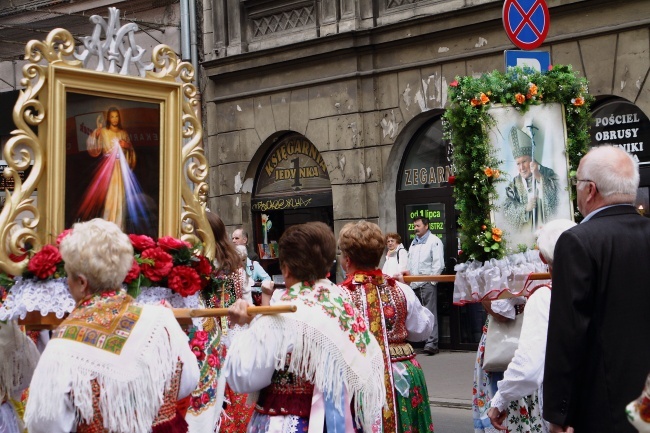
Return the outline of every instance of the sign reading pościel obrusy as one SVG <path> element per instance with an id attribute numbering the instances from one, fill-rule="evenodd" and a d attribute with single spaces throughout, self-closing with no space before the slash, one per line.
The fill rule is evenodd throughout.
<path id="1" fill-rule="evenodd" d="M 593 123 L 590 132 L 592 139 L 591 146 L 606 144 L 611 144 L 619 146 L 631 155 L 642 165 L 650 164 L 650 121 L 643 111 L 631 102 L 623 100 L 616 100 L 599 105 L 592 113 Z"/>

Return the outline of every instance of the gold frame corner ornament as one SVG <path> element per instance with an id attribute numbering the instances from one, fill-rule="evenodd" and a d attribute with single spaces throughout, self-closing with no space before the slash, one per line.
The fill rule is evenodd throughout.
<path id="1" fill-rule="evenodd" d="M 208 165 L 202 146 L 203 129 L 195 110 L 200 106 L 197 87 L 192 83 L 194 72 L 192 63 L 181 61 L 170 47 L 161 44 L 152 51 L 153 70 L 148 70 L 143 78 L 84 69 L 82 62 L 73 58 L 75 42 L 69 31 L 62 29 L 53 29 L 44 41 L 32 40 L 25 47 L 25 58 L 28 62 L 23 68 L 22 88 L 13 111 L 14 130 L 2 153 L 7 165 L 2 175 L 14 182 L 14 191 L 6 191 L 5 205 L 0 213 L 0 241 L 5 248 L 0 248 L 0 270 L 12 275 L 20 275 L 27 263 L 27 257 L 18 262 L 11 259 L 23 254 L 26 244 L 38 251 L 44 244 L 55 243 L 57 234 L 66 229 L 64 220 L 66 145 L 66 96 L 69 91 L 94 96 L 113 97 L 158 104 L 160 108 L 159 236 L 174 236 L 200 246 L 208 258 L 213 259 L 215 241 L 205 214 L 208 191 Z M 31 170 L 24 180 L 19 175 L 31 166 Z"/>

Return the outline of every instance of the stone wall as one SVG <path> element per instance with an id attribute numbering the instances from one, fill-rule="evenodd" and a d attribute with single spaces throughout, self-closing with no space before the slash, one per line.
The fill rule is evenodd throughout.
<path id="1" fill-rule="evenodd" d="M 501 21 L 502 1 L 448 2 L 420 2 L 413 0 L 392 8 L 408 20 L 386 23 L 375 16 L 373 28 L 363 28 L 361 1 L 356 3 L 356 29 L 271 48 L 257 44 L 255 50 L 204 62 L 205 73 L 210 79 L 203 94 L 206 105 L 206 149 L 211 165 L 210 186 L 211 208 L 217 209 L 229 225 L 250 224 L 250 195 L 260 159 L 280 132 L 292 130 L 303 134 L 317 146 L 327 164 L 332 185 L 336 229 L 349 220 L 364 218 L 379 222 L 383 229 L 395 230 L 394 199 L 398 168 L 409 140 L 420 125 L 433 115 L 441 113 L 447 101 L 447 86 L 457 75 L 476 75 L 496 69 L 504 70 L 503 50 L 514 48 L 505 34 Z M 549 1 L 552 23 L 546 44 L 539 48 L 550 51 L 553 64 L 570 64 L 590 80 L 590 92 L 595 95 L 615 95 L 628 99 L 650 114 L 650 98 L 647 80 L 650 68 L 649 35 L 650 13 L 644 0 L 620 1 L 614 10 L 606 0 L 575 1 Z M 422 11 L 439 12 L 432 15 L 418 16 Z M 452 11 L 449 5 L 460 5 L 461 9 Z"/>

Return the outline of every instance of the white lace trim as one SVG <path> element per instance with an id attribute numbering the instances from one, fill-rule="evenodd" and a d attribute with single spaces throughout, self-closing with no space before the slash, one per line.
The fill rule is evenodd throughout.
<path id="1" fill-rule="evenodd" d="M 187 308 L 192 309 L 203 308 L 199 301 L 199 293 L 187 297 L 183 297 L 177 293 L 173 292 L 171 289 L 163 287 L 143 287 L 135 302 L 147 305 L 160 305 L 161 301 L 166 300 L 171 304 L 173 308 Z M 203 318 L 193 318 L 192 321 L 194 326 L 200 330 L 204 329 L 202 328 Z"/>
<path id="2" fill-rule="evenodd" d="M 75 302 L 69 292 L 66 278 L 54 279 L 42 281 L 17 277 L 16 283 L 10 290 L 6 300 L 0 308 L 0 321 L 24 319 L 28 312 L 39 311 L 44 316 L 50 313 L 54 313 L 57 318 L 63 318 L 64 315 L 71 312 L 75 306 Z"/>
<path id="3" fill-rule="evenodd" d="M 529 250 L 523 253 L 517 253 L 499 260 L 493 259 L 487 262 L 472 261 L 455 265 L 456 276 L 454 285 L 453 304 L 461 304 L 480 301 L 485 298 L 495 299 L 503 293 L 508 292 L 515 296 L 526 296 L 525 285 L 528 275 L 532 273 L 543 273 L 548 272 L 548 266 L 541 261 L 538 250 Z M 537 281 L 535 285 L 545 283 L 542 281 Z"/>
<path id="4" fill-rule="evenodd" d="M 39 311 L 44 316 L 53 312 L 57 318 L 62 318 L 73 310 L 76 304 L 69 291 L 66 278 L 39 281 L 17 277 L 16 283 L 10 290 L 6 300 L 0 308 L 0 320 L 4 321 L 11 320 L 24 319 L 28 312 Z M 187 297 L 183 297 L 168 288 L 160 287 L 144 287 L 136 299 L 137 303 L 148 305 L 159 305 L 162 300 L 166 300 L 175 308 L 201 308 L 198 293 Z M 193 319 L 194 325 L 200 326 L 202 318 Z"/>

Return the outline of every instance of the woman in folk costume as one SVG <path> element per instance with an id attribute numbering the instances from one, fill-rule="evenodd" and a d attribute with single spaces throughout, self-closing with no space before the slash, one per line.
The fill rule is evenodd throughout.
<path id="1" fill-rule="evenodd" d="M 40 355 L 36 345 L 18 326 L 16 321 L 0 322 L 0 418 L 0 433 L 24 433 L 24 427 L 21 414 L 23 410 L 23 404 L 21 400 L 23 392 L 28 386 Z"/>
<path id="2" fill-rule="evenodd" d="M 368 432 L 372 431 L 373 422 L 380 417 L 385 398 L 385 391 L 382 384 L 383 370 L 382 353 L 376 340 L 369 332 L 363 319 L 340 288 L 325 278 L 335 257 L 336 242 L 331 229 L 323 223 L 313 222 L 292 226 L 285 231 L 279 241 L 279 254 L 280 266 L 287 288 L 273 292 L 272 282 L 263 284 L 262 305 L 292 304 L 298 308 L 295 313 L 249 317 L 246 312 L 247 302 L 238 300 L 230 309 L 231 323 L 242 325 L 250 322 L 249 326 L 231 331 L 232 341 L 224 367 L 224 375 L 232 388 L 241 392 L 259 392 L 254 414 L 248 429 L 248 433 L 331 432 L 353 432 L 356 426 Z"/>
<path id="3" fill-rule="evenodd" d="M 70 293 L 77 303 L 76 307 L 54 332 L 40 359 L 33 376 L 25 416 L 29 433 L 90 432 L 114 433 L 187 432 L 187 425 L 176 409 L 176 401 L 190 393 L 196 386 L 198 375 L 196 360 L 189 347 L 187 337 L 169 309 L 162 306 L 138 306 L 120 286 L 133 263 L 133 247 L 128 237 L 113 223 L 100 219 L 94 219 L 88 222 L 77 223 L 61 243 L 60 250 L 65 266 Z"/>
<path id="4" fill-rule="evenodd" d="M 385 384 L 387 404 L 381 420 L 383 432 L 426 432 L 433 431 L 427 388 L 423 372 L 415 357 L 415 353 L 408 341 L 423 341 L 430 335 L 434 322 L 434 318 L 430 311 L 423 307 L 410 287 L 384 275 L 378 266 L 384 250 L 384 237 L 380 229 L 376 224 L 365 221 L 346 224 L 339 233 L 339 244 L 342 266 L 348 276 L 341 285 L 361 312 L 366 322 L 382 348 L 386 370 L 383 382 Z"/>
<path id="5" fill-rule="evenodd" d="M 229 387 L 218 389 L 218 380 L 223 360 L 226 355 L 226 348 L 221 342 L 223 336 L 227 335 L 229 327 L 228 318 L 204 318 L 200 327 L 192 327 L 189 333 L 191 346 L 198 359 L 201 376 L 197 389 L 193 391 L 186 417 L 191 433 L 209 433 L 215 431 L 232 433 L 244 432 L 253 412 L 253 405 L 246 404 L 247 396 L 233 392 Z M 206 308 L 215 308 L 228 307 L 244 296 L 245 283 L 244 279 L 245 273 L 242 269 L 242 260 L 226 232 L 226 228 L 220 217 L 215 213 L 207 211 L 206 216 L 215 237 L 215 257 L 214 261 L 215 273 L 211 282 L 201 293 L 201 301 Z M 217 404 L 217 399 L 225 393 L 227 405 L 225 411 L 221 414 L 221 406 Z"/>

